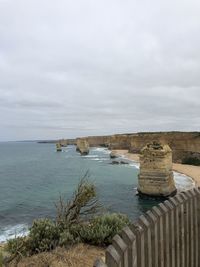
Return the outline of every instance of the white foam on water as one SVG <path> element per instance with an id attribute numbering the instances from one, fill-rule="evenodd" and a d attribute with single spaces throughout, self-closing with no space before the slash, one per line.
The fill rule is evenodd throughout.
<path id="1" fill-rule="evenodd" d="M 16 237 L 21 237 L 25 236 L 29 233 L 28 226 L 29 225 L 21 224 L 17 224 L 19 225 L 11 226 L 7 226 L 1 229 L 0 236 L 0 242 L 5 242 L 10 239 L 12 239 Z"/>
<path id="2" fill-rule="evenodd" d="M 139 163 L 135 162 L 134 164 L 133 162 L 128 165 L 137 169 L 139 169 Z"/>
<path id="3" fill-rule="evenodd" d="M 174 174 L 174 179 L 176 187 L 178 190 L 183 191 L 191 189 L 194 187 L 195 187 L 195 183 L 193 179 L 192 178 L 188 176 L 177 172 L 173 172 Z"/>
<path id="4" fill-rule="evenodd" d="M 91 151 L 95 151 L 102 152 L 106 154 L 110 154 L 111 151 L 106 148 L 101 148 L 97 147 L 95 148 L 91 148 Z"/>
<path id="5" fill-rule="evenodd" d="M 84 156 L 84 158 L 96 158 L 100 156 L 98 155 L 88 155 Z"/>
<path id="6" fill-rule="evenodd" d="M 104 158 L 91 158 L 91 160 L 96 161 L 108 161 L 110 159 Z"/>

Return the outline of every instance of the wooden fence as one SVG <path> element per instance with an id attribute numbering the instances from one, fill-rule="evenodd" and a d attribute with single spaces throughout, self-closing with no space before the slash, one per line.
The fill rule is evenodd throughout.
<path id="1" fill-rule="evenodd" d="M 129 227 L 125 227 L 120 234 L 115 236 L 111 245 L 107 248 L 105 258 L 105 264 L 102 260 L 98 260 L 94 263 L 94 267 L 200 267 L 200 188 L 195 188 L 179 194 L 154 207 L 139 218 L 136 223 L 134 223 Z"/>

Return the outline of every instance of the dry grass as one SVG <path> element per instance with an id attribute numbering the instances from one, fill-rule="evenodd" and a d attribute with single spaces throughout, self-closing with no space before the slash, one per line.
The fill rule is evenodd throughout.
<path id="1" fill-rule="evenodd" d="M 67 250 L 64 248 L 58 248 L 50 252 L 42 253 L 30 257 L 24 258 L 22 258 L 18 263 L 14 261 L 7 266 L 10 267 L 92 267 L 95 260 L 95 259 L 100 258 L 104 259 L 104 250 L 105 249 L 96 247 L 83 244 L 79 244 Z"/>

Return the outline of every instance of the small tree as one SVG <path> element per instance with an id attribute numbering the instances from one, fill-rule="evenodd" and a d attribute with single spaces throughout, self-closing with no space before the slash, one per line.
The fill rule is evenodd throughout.
<path id="1" fill-rule="evenodd" d="M 57 214 L 56 219 L 57 224 L 62 228 L 68 228 L 73 224 L 79 223 L 83 218 L 86 219 L 85 217 L 90 217 L 90 216 L 95 214 L 100 210 L 101 206 L 99 203 L 97 196 L 96 189 L 95 185 L 88 181 L 88 179 L 87 179 L 89 175 L 88 171 L 87 171 L 83 178 L 80 181 L 77 187 L 77 188 L 73 194 L 71 200 L 65 202 L 64 198 L 61 195 L 58 203 L 56 203 Z"/>

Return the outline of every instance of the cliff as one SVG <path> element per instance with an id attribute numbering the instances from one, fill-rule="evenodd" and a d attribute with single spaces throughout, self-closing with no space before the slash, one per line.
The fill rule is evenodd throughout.
<path id="1" fill-rule="evenodd" d="M 173 162 L 177 162 L 181 163 L 183 161 L 188 158 L 196 158 L 200 161 L 200 132 L 151 132 L 147 133 L 143 133 L 123 134 L 119 134 L 108 136 L 91 136 L 83 138 L 88 141 L 89 147 L 100 146 L 104 146 L 110 149 L 127 149 L 133 153 L 139 153 L 140 151 L 145 145 L 154 141 L 162 143 L 167 144 L 171 147 L 172 151 Z"/>

